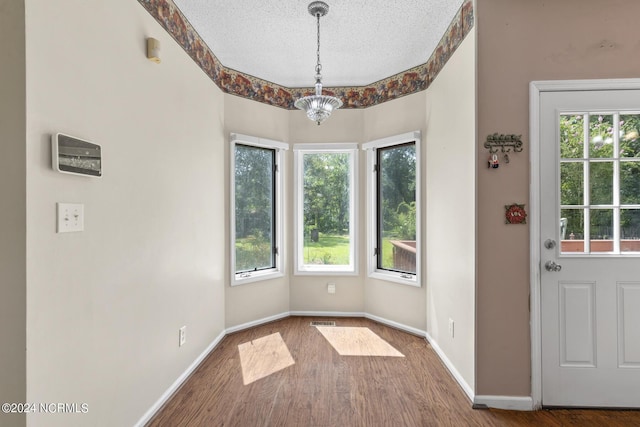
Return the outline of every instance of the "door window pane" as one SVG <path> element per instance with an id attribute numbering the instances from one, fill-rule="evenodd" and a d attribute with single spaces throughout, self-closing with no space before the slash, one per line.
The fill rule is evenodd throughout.
<path id="1" fill-rule="evenodd" d="M 624 161 L 620 163 L 620 200 L 622 204 L 640 204 L 640 162 L 630 162 Z"/>
<path id="2" fill-rule="evenodd" d="M 584 115 L 560 115 L 560 158 L 584 158 Z"/>
<path id="3" fill-rule="evenodd" d="M 596 205 L 613 204 L 613 162 L 590 162 L 590 205 Z"/>
<path id="4" fill-rule="evenodd" d="M 590 240 L 591 252 L 609 252 L 613 251 L 613 210 L 606 209 L 592 209 L 590 212 Z"/>
<path id="5" fill-rule="evenodd" d="M 560 226 L 561 246 L 561 253 L 580 253 L 584 252 L 584 209 L 562 209 L 561 212 Z"/>
<path id="6" fill-rule="evenodd" d="M 589 115 L 589 154 L 590 158 L 609 158 L 613 157 L 613 115 L 597 114 Z"/>
<path id="7" fill-rule="evenodd" d="M 626 114 L 624 115 L 620 115 L 620 157 L 640 157 L 640 114 Z"/>
<path id="8" fill-rule="evenodd" d="M 640 252 L 640 209 L 622 209 L 620 215 L 621 252 Z"/>
<path id="9" fill-rule="evenodd" d="M 560 164 L 561 178 L 561 205 L 584 205 L 584 162 L 563 162 Z"/>

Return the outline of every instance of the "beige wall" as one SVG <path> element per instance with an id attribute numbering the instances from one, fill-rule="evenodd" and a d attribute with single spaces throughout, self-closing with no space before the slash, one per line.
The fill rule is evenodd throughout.
<path id="1" fill-rule="evenodd" d="M 529 115 L 528 83 L 535 80 L 638 77 L 640 49 L 636 20 L 640 13 L 640 3 L 636 0 L 587 1 L 581 0 L 547 1 L 539 0 L 477 0 L 478 68 L 478 220 L 477 359 L 477 394 L 530 396 L 530 344 L 528 298 L 529 290 L 529 226 L 504 225 L 504 204 L 528 203 Z M 511 163 L 492 171 L 486 168 L 487 150 L 481 148 L 486 136 L 495 132 L 523 134 L 524 152 L 511 155 Z"/>
<path id="2" fill-rule="evenodd" d="M 427 330 L 430 337 L 440 348 L 455 367 L 472 391 L 475 387 L 475 337 L 476 215 L 476 155 L 475 144 L 476 138 L 475 31 L 471 31 L 427 91 L 426 126 L 426 222 L 427 226 L 425 264 L 427 315 Z M 454 337 L 449 332 L 449 319 L 454 320 Z"/>
<path id="3" fill-rule="evenodd" d="M 367 277 L 365 258 L 362 266 L 365 279 L 365 311 L 369 314 L 399 323 L 426 332 L 426 291 L 424 271 L 424 265 L 422 267 L 421 287 L 415 287 Z M 425 173 L 426 136 L 426 104 L 425 100 L 426 92 L 418 93 L 372 107 L 364 110 L 363 142 L 379 139 L 418 130 L 421 131 L 422 138 L 420 162 L 422 177 Z M 425 213 L 426 199 L 423 185 L 421 190 L 422 196 L 422 214 L 420 220 L 423 242 L 425 235 Z M 362 190 L 364 196 L 365 186 L 364 175 Z"/>
<path id="4" fill-rule="evenodd" d="M 358 156 L 357 215 L 357 244 L 358 274 L 349 276 L 294 275 L 294 244 L 295 232 L 292 218 L 294 185 L 292 177 L 294 161 L 293 144 L 345 142 L 358 143 L 416 130 L 425 131 L 425 93 L 423 92 L 364 110 L 338 110 L 326 122 L 319 126 L 307 119 L 301 111 L 286 111 L 225 94 L 225 119 L 226 133 L 235 132 L 287 142 L 292 145 L 286 155 L 286 172 L 289 178 L 285 180 L 285 228 L 287 245 L 285 257 L 288 277 L 226 288 L 226 309 L 227 327 L 233 327 L 286 312 L 301 313 L 366 313 L 422 331 L 426 331 L 426 286 L 414 287 L 368 278 L 366 260 L 366 154 L 361 149 Z M 327 291 L 327 282 L 336 283 L 336 293 L 330 295 Z"/>
<path id="5" fill-rule="evenodd" d="M 225 95 L 225 132 L 227 137 L 231 131 L 290 143 L 290 149 L 286 154 L 285 203 L 286 277 L 226 288 L 226 325 L 231 328 L 287 312 L 300 313 L 366 313 L 422 331 L 426 331 L 426 286 L 414 287 L 368 278 L 366 260 L 366 156 L 364 151 L 359 151 L 358 161 L 357 210 L 357 244 L 358 274 L 349 276 L 294 275 L 294 243 L 295 233 L 292 214 L 294 207 L 293 195 L 295 188 L 292 175 L 294 163 L 293 144 L 345 142 L 358 143 L 416 130 L 425 131 L 425 93 L 423 92 L 364 110 L 338 110 L 326 122 L 319 126 L 307 119 L 303 112 L 283 110 L 230 95 Z M 330 295 L 327 291 L 327 282 L 336 283 L 336 293 Z"/>
<path id="6" fill-rule="evenodd" d="M 26 402 L 26 373 L 25 358 L 26 336 L 26 203 L 25 144 L 26 121 L 25 112 L 25 25 L 23 0 L 0 0 L 0 94 L 0 194 L 2 207 L 0 213 L 0 314 L 0 402 Z M 25 426 L 25 417 L 21 415 L 0 413 L 0 426 Z"/>
<path id="7" fill-rule="evenodd" d="M 224 241 L 226 250 L 225 262 L 226 306 L 226 327 L 231 328 L 274 316 L 289 312 L 289 276 L 234 286 L 229 286 L 231 281 L 230 249 L 228 244 L 230 237 L 228 210 L 226 208 L 225 227 L 226 232 Z M 224 154 L 225 172 L 225 192 L 227 196 L 225 206 L 230 206 L 229 184 L 230 180 L 229 161 L 231 155 L 229 139 L 229 133 L 237 133 L 284 142 L 289 142 L 289 111 L 231 95 L 225 93 L 225 150 Z M 286 208 L 290 200 L 289 193 L 285 190 L 284 228 L 285 240 L 292 230 L 285 225 L 290 223 L 290 210 Z M 290 251 L 283 251 L 280 256 L 285 258 L 285 273 L 289 267 L 288 256 Z M 285 185 L 290 179 L 290 169 L 284 167 L 283 178 Z M 291 154 L 291 149 L 285 153 L 285 163 L 288 165 Z"/>
<path id="8" fill-rule="evenodd" d="M 291 301 L 291 312 L 335 312 L 362 313 L 364 309 L 364 284 L 363 275 L 366 270 L 362 267 L 364 247 L 362 243 L 365 229 L 364 218 L 362 214 L 364 208 L 363 199 L 365 195 L 361 187 L 357 185 L 358 209 L 360 213 L 357 217 L 355 226 L 356 228 L 359 274 L 355 276 L 294 275 L 294 245 L 295 232 L 292 220 L 290 224 L 289 255 L 289 273 L 291 277 L 290 295 Z M 341 142 L 360 143 L 362 139 L 363 111 L 359 110 L 338 110 L 326 121 L 320 126 L 309 120 L 302 111 L 297 110 L 289 112 L 290 128 L 290 140 L 292 144 Z M 362 174 L 364 157 L 359 154 L 358 163 L 360 181 L 364 178 Z M 336 284 L 336 294 L 328 294 L 327 288 L 328 281 Z M 293 196 L 295 189 L 291 178 L 288 183 L 288 192 Z M 294 161 L 292 154 L 287 168 L 293 172 Z M 293 198 L 291 196 L 289 212 L 294 212 Z"/>
<path id="9" fill-rule="evenodd" d="M 291 312 L 325 312 L 364 313 L 422 331 L 426 331 L 426 314 L 425 287 L 415 287 L 369 278 L 367 273 L 366 252 L 367 237 L 366 232 L 366 181 L 367 177 L 366 164 L 366 153 L 360 149 L 358 159 L 357 202 L 357 244 L 358 274 L 354 276 L 325 276 L 291 275 Z M 364 142 L 417 130 L 425 131 L 425 96 L 423 92 L 363 110 L 338 110 L 326 122 L 319 126 L 308 120 L 302 112 L 296 111 L 290 113 L 291 132 L 290 137 L 292 143 Z M 328 294 L 327 288 L 328 281 L 336 284 L 336 294 Z M 294 248 L 293 235 L 290 241 L 290 247 Z M 291 195 L 295 187 L 290 183 Z M 289 166 L 293 169 L 293 161 Z"/>
<path id="10" fill-rule="evenodd" d="M 225 328 L 224 320 L 225 246 L 224 169 L 223 94 L 135 0 L 71 0 L 63 2 L 26 1 L 27 116 L 27 402 L 88 403 L 88 414 L 29 414 L 28 425 L 67 426 L 132 426 Z M 50 134 L 61 131 L 103 145 L 104 176 L 100 179 L 55 173 L 50 166 Z M 85 207 L 85 232 L 56 234 L 55 202 L 83 203 Z M 145 36 L 160 39 L 162 64 L 151 63 L 145 57 Z M 178 347 L 178 328 L 187 325 L 187 343 Z"/>

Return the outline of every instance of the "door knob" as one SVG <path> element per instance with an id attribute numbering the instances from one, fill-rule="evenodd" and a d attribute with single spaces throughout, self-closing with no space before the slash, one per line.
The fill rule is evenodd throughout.
<path id="1" fill-rule="evenodd" d="M 556 244 L 556 241 L 552 239 L 547 239 L 544 243 L 545 248 L 547 249 L 551 249 L 555 248 Z"/>
<path id="2" fill-rule="evenodd" d="M 545 263 L 545 269 L 548 271 L 553 272 L 557 272 L 561 271 L 562 267 L 562 266 L 550 260 Z"/>

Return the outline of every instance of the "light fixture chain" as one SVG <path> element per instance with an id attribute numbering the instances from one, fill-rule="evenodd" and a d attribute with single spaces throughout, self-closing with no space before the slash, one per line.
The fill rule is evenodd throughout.
<path id="1" fill-rule="evenodd" d="M 303 97 L 294 102 L 295 107 L 305 111 L 309 119 L 315 122 L 319 125 L 327 119 L 335 109 L 339 108 L 344 104 L 341 100 L 334 96 L 326 95 L 322 94 L 321 70 L 320 53 L 320 17 L 326 15 L 330 7 L 323 1 L 314 1 L 308 5 L 308 12 L 317 19 L 317 60 L 315 81 L 315 94 Z"/>
<path id="2" fill-rule="evenodd" d="M 317 24 L 317 58 L 316 73 L 319 75 L 322 69 L 320 61 L 320 16 L 321 16 L 320 12 L 316 12 Z"/>

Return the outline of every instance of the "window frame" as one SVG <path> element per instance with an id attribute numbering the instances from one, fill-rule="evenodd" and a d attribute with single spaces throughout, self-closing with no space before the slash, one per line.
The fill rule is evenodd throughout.
<path id="1" fill-rule="evenodd" d="M 325 143 L 321 144 L 293 144 L 294 154 L 294 275 L 329 275 L 354 276 L 359 274 L 358 263 L 358 241 L 357 237 L 358 197 L 357 179 L 358 175 L 358 155 L 359 151 L 357 143 Z M 350 170 L 349 183 L 350 187 L 349 216 L 350 264 L 337 266 L 316 266 L 303 264 L 304 236 L 304 214 L 303 155 L 308 154 L 327 154 L 330 153 L 344 153 L 349 154 L 350 162 Z"/>
<path id="2" fill-rule="evenodd" d="M 421 158 L 420 154 L 421 138 L 420 130 L 406 133 L 375 140 L 362 144 L 362 149 L 367 153 L 367 175 L 366 179 L 367 195 L 367 257 L 368 277 L 421 288 L 421 263 L 422 256 L 421 209 L 422 205 L 421 188 Z M 377 163 L 377 149 L 406 145 L 411 143 L 415 143 L 416 163 L 416 269 L 415 274 L 384 269 L 378 267 L 378 255 L 377 251 L 379 228 L 378 197 L 379 193 Z"/>
<path id="3" fill-rule="evenodd" d="M 230 249 L 230 278 L 231 286 L 235 286 L 260 281 L 283 277 L 285 267 L 284 263 L 285 257 L 283 219 L 284 193 L 283 189 L 284 175 L 284 152 L 289 149 L 289 145 L 283 142 L 235 133 L 230 133 L 230 169 L 229 173 L 230 179 L 230 227 L 229 231 Z M 274 267 L 257 271 L 243 272 L 236 272 L 236 223 L 235 210 L 236 206 L 235 195 L 235 150 L 237 145 L 266 149 L 274 151 L 274 194 L 273 209 L 275 217 L 273 222 L 275 230 L 272 241 L 275 248 L 274 259 Z"/>

